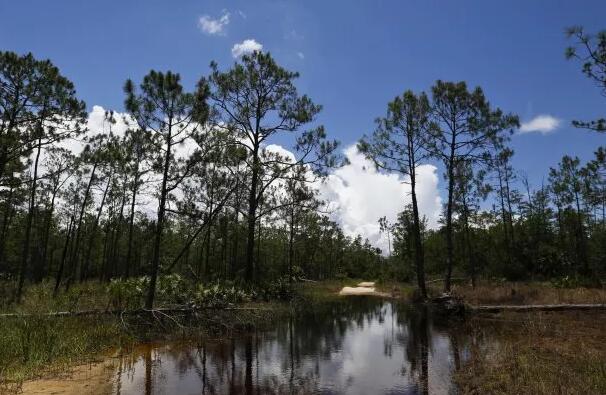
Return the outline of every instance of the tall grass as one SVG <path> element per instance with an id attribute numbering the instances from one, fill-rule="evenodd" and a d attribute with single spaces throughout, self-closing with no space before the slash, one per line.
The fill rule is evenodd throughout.
<path id="1" fill-rule="evenodd" d="M 470 347 L 467 362 L 456 375 L 456 381 L 463 394 L 579 394 L 606 394 L 606 333 L 603 329 L 606 322 L 606 313 L 563 313 L 533 313 L 529 314 L 511 313 L 497 316 L 475 318 L 465 324 L 465 331 L 476 334 L 477 341 Z"/>
<path id="2" fill-rule="evenodd" d="M 214 308 L 208 311 L 171 317 L 162 314 L 119 316 L 109 314 L 86 316 L 48 316 L 50 312 L 119 309 L 136 309 L 142 307 L 144 289 L 141 278 L 107 284 L 96 282 L 75 284 L 69 290 L 53 297 L 53 287 L 50 281 L 28 287 L 20 304 L 9 303 L 10 292 L 0 302 L 0 313 L 22 313 L 21 317 L 0 317 L 0 391 L 16 391 L 24 380 L 60 373 L 77 364 L 85 363 L 100 357 L 102 353 L 132 347 L 136 342 L 181 338 L 192 338 L 209 333 L 245 330 L 272 322 L 278 313 L 288 314 L 290 308 L 266 301 L 288 297 L 289 284 L 277 281 L 271 287 L 243 290 L 231 284 L 187 284 L 180 278 L 169 276 L 160 279 L 158 293 L 159 307 L 187 304 Z M 251 309 L 242 311 L 219 310 L 239 303 L 247 303 Z"/>
<path id="3" fill-rule="evenodd" d="M 90 360 L 102 352 L 114 347 L 118 348 L 131 342 L 131 337 L 123 331 L 114 317 L 105 317 L 101 320 L 97 317 L 62 317 L 31 316 L 19 319 L 13 318 L 0 320 L 0 383 L 7 385 L 18 383 L 26 379 L 38 377 L 43 374 L 51 374 L 63 371 L 70 366 Z"/>

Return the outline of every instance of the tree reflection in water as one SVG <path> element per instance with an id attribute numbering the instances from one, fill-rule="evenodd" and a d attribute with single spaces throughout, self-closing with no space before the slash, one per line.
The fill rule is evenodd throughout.
<path id="1" fill-rule="evenodd" d="M 276 324 L 273 330 L 228 338 L 208 339 L 197 345 L 185 344 L 145 345 L 122 360 L 115 377 L 115 394 L 162 394 L 185 393 L 220 394 L 335 394 L 339 393 L 364 394 L 447 394 L 453 391 L 450 378 L 452 370 L 461 363 L 461 348 L 466 348 L 466 343 L 445 325 L 440 325 L 425 308 L 391 302 L 369 297 L 351 297 L 320 305 Z"/>

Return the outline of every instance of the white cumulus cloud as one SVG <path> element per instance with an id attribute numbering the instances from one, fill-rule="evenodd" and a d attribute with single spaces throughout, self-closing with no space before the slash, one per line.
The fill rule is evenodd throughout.
<path id="1" fill-rule="evenodd" d="M 381 234 L 378 223 L 378 219 L 385 216 L 389 222 L 394 223 L 397 218 L 397 214 L 402 211 L 406 205 L 411 203 L 410 187 L 400 175 L 383 173 L 376 170 L 373 163 L 365 158 L 354 145 L 345 149 L 345 154 L 351 163 L 334 171 L 320 188 L 322 199 L 331 202 L 332 215 L 333 219 L 340 224 L 345 234 L 354 237 L 359 234 L 364 238 L 368 238 L 371 243 L 386 253 L 388 249 L 388 243 L 386 234 Z M 439 194 L 437 168 L 432 165 L 422 165 L 417 170 L 417 195 L 421 215 L 427 218 L 429 227 L 437 228 L 441 209 L 441 200 Z"/>
<path id="2" fill-rule="evenodd" d="M 550 115 L 539 115 L 526 122 L 522 122 L 521 126 L 519 130 L 521 134 L 534 132 L 543 134 L 547 134 L 553 131 L 558 128 L 561 123 L 561 120 Z"/>
<path id="3" fill-rule="evenodd" d="M 232 47 L 231 51 L 233 58 L 237 58 L 245 54 L 251 53 L 255 51 L 261 51 L 263 48 L 262 44 L 258 43 L 255 39 L 247 39 L 239 43 L 237 43 Z"/>
<path id="4" fill-rule="evenodd" d="M 217 19 L 214 19 L 208 15 L 204 15 L 199 18 L 198 23 L 200 29 L 205 33 L 211 35 L 217 35 L 224 34 L 225 28 L 229 24 L 230 20 L 230 14 L 224 11 L 223 15 Z"/>

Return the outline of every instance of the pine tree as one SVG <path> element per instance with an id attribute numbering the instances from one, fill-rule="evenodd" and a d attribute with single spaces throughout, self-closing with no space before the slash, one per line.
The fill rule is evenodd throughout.
<path id="1" fill-rule="evenodd" d="M 370 139 L 362 139 L 358 145 L 359 150 L 369 158 L 373 160 L 377 168 L 401 174 L 411 187 L 410 197 L 412 202 L 413 224 L 414 256 L 417 278 L 417 284 L 422 298 L 427 298 L 425 278 L 423 242 L 421 235 L 421 222 L 418 205 L 417 192 L 417 168 L 428 158 L 430 153 L 427 146 L 431 126 L 430 119 L 431 108 L 427 97 L 424 92 L 417 96 L 412 91 L 406 91 L 401 97 L 397 97 L 389 103 L 386 117 L 377 119 L 377 128 Z"/>
<path id="2" fill-rule="evenodd" d="M 153 135 L 158 155 L 154 159 L 155 167 L 161 174 L 161 184 L 158 191 L 159 202 L 153 247 L 149 288 L 146 300 L 146 308 L 151 309 L 154 303 L 157 279 L 159 270 L 162 240 L 165 225 L 167 201 L 170 193 L 175 190 L 184 179 L 189 176 L 194 165 L 199 159 L 200 152 L 195 152 L 184 161 L 175 157 L 175 147 L 184 142 L 194 134 L 197 128 L 205 125 L 208 117 L 208 107 L 206 102 L 208 94 L 208 88 L 204 80 L 200 80 L 194 93 L 187 93 L 183 91 L 179 75 L 169 71 L 165 73 L 152 70 L 149 74 L 144 77 L 138 93 L 134 83 L 129 79 L 125 84 L 124 90 L 126 94 L 125 107 L 141 129 L 147 131 Z"/>
<path id="3" fill-rule="evenodd" d="M 339 145 L 334 141 L 327 141 L 324 128 L 320 126 L 304 131 L 300 129 L 312 122 L 321 110 L 321 106 L 314 104 L 308 96 L 299 94 L 293 82 L 300 74 L 288 71 L 278 65 L 270 54 L 258 52 L 243 56 L 240 63 L 236 63 L 233 68 L 225 72 L 220 72 L 216 63 L 211 64 L 212 71 L 209 81 L 211 88 L 211 97 L 215 118 L 215 127 L 223 129 L 230 133 L 234 144 L 241 146 L 246 150 L 250 159 L 245 162 L 249 179 L 246 185 L 248 190 L 246 262 L 245 275 L 247 280 L 252 281 L 254 276 L 255 244 L 257 225 L 261 217 L 269 212 L 258 210 L 266 192 L 277 180 L 288 179 L 292 169 L 298 166 L 305 165 L 319 173 L 326 167 L 334 165 L 333 153 Z M 292 134 L 295 141 L 295 148 L 298 158 L 289 158 L 265 148 L 271 139 L 280 134 Z"/>

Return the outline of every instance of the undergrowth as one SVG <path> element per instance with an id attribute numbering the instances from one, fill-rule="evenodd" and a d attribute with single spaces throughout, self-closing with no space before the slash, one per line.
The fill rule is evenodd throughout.
<path id="1" fill-rule="evenodd" d="M 52 282 L 46 282 L 28 287 L 21 304 L 3 302 L 1 312 L 23 315 L 0 318 L 0 392 L 16 392 L 24 380 L 61 373 L 76 364 L 85 363 L 113 350 L 117 352 L 143 341 L 178 339 L 188 339 L 212 334 L 249 330 L 262 327 L 278 314 L 290 314 L 290 304 L 280 303 L 291 301 L 295 294 L 295 288 L 285 277 L 269 283 L 245 286 L 230 282 L 195 284 L 178 275 L 161 276 L 158 282 L 156 308 L 184 307 L 190 309 L 191 313 L 167 314 L 160 311 L 135 314 L 109 314 L 85 316 L 53 316 L 47 314 L 54 312 L 93 310 L 105 311 L 124 310 L 137 310 L 142 308 L 149 279 L 145 277 L 113 280 L 109 283 L 89 282 L 77 284 L 53 297 Z"/>

